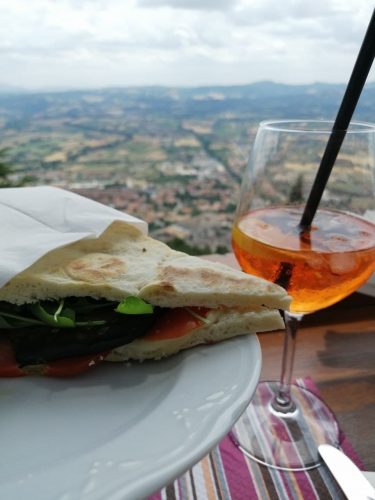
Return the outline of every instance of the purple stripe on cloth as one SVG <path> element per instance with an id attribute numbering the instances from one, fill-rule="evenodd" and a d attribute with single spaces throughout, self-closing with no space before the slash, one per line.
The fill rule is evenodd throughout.
<path id="1" fill-rule="evenodd" d="M 343 451 L 361 470 L 365 471 L 367 469 L 366 468 L 361 460 L 356 453 L 348 439 L 340 429 L 340 444 Z"/>
<path id="2" fill-rule="evenodd" d="M 220 454 L 221 452 L 226 477 L 232 500 L 241 500 L 246 497 L 242 496 L 246 491 L 249 496 L 248 498 L 257 498 L 257 492 L 254 483 L 251 479 L 245 457 L 242 453 L 233 443 L 231 439 L 228 436 L 222 440 L 219 446 Z"/>
<path id="3" fill-rule="evenodd" d="M 315 486 L 311 481 L 309 475 L 304 473 L 294 474 L 289 474 L 282 471 L 272 470 L 272 477 L 275 484 L 277 486 L 276 480 L 281 481 L 284 487 L 283 489 L 279 488 L 278 491 L 281 498 L 290 498 L 302 496 L 304 498 L 316 498 L 317 494 Z M 278 430 L 276 433 L 280 437 L 283 433 L 285 437 L 285 441 L 292 443 L 295 437 L 295 432 L 300 432 L 299 428 L 294 431 L 285 424 L 276 419 L 275 420 Z M 294 445 L 288 448 L 288 453 L 291 460 L 298 463 L 301 459 L 298 447 Z M 267 392 L 268 399 L 274 395 L 270 384 L 266 384 L 264 389 L 265 395 Z M 293 485 L 293 490 L 291 489 Z"/>
<path id="4" fill-rule="evenodd" d="M 288 500 L 292 499 L 315 500 L 327 499 L 344 500 L 342 492 L 326 467 L 321 466 L 310 471 L 288 472 L 265 467 L 246 457 L 239 449 L 228 435 L 200 462 L 169 486 L 149 497 L 149 500 L 204 500 Z M 261 420 L 263 409 L 261 405 L 255 405 L 251 411 L 247 410 L 245 414 L 247 419 L 251 420 L 257 430 L 257 441 L 263 446 L 267 446 L 268 430 L 262 425 Z M 345 436 L 341 434 L 341 445 L 343 450 L 359 467 L 364 468 L 362 463 Z M 319 397 L 319 392 L 311 378 L 297 380 L 296 384 L 310 391 Z M 285 438 L 292 441 L 293 435 L 302 429 L 285 429 Z M 245 432 L 246 420 L 245 418 L 239 428 L 240 436 Z M 265 394 L 273 389 L 269 383 L 265 388 Z M 293 449 L 293 454 L 298 454 L 298 448 Z M 317 416 L 318 420 L 323 417 L 318 411 Z"/>

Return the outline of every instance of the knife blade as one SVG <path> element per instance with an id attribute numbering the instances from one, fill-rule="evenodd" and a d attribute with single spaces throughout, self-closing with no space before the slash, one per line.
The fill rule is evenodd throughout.
<path id="1" fill-rule="evenodd" d="M 318 451 L 342 490 L 349 500 L 375 500 L 375 490 L 356 465 L 340 450 L 331 445 L 323 444 L 318 447 Z"/>

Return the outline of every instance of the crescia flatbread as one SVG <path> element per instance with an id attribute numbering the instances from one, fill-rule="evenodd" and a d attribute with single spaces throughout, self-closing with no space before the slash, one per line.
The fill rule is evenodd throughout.
<path id="1" fill-rule="evenodd" d="M 290 303 L 290 297 L 282 288 L 265 280 L 235 270 L 227 266 L 187 255 L 173 250 L 163 243 L 144 235 L 137 229 L 123 222 L 115 221 L 99 238 L 83 240 L 55 250 L 44 256 L 26 270 L 15 277 L 0 290 L 0 300 L 21 304 L 38 300 L 55 299 L 68 296 L 90 296 L 112 300 L 120 300 L 128 295 L 139 296 L 152 304 L 167 307 L 195 306 L 216 307 L 221 306 L 245 309 L 255 305 L 262 305 L 273 308 L 287 309 Z"/>
<path id="2" fill-rule="evenodd" d="M 281 287 L 223 265 L 175 251 L 123 221 L 116 221 L 98 238 L 82 240 L 51 251 L 0 288 L 0 357 L 13 360 L 23 373 L 61 374 L 61 365 L 48 372 L 49 363 L 69 358 L 75 360 L 86 354 L 97 356 L 85 362 L 88 367 L 105 358 L 110 361 L 158 359 L 199 344 L 217 342 L 234 336 L 284 328 L 279 309 L 287 309 L 291 299 Z M 115 306 L 128 298 L 141 302 L 151 309 L 151 315 L 134 313 L 119 314 Z M 94 319 L 87 318 L 84 311 L 87 307 L 94 310 Z M 13 376 L 13 371 L 5 370 L 3 376 Z"/>

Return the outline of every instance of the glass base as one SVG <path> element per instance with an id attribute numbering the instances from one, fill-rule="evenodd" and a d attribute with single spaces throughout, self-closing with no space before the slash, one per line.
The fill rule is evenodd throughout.
<path id="1" fill-rule="evenodd" d="M 296 385 L 291 385 L 291 397 L 293 404 L 288 409 L 275 406 L 275 398 L 278 393 L 280 385 L 278 382 L 260 382 L 250 404 L 230 432 L 230 437 L 245 455 L 261 464 L 278 469 L 292 471 L 313 469 L 322 463 L 318 451 L 318 445 L 323 444 L 331 444 L 337 447 L 339 443 L 339 430 L 337 422 L 332 412 L 321 399 L 308 390 Z"/>

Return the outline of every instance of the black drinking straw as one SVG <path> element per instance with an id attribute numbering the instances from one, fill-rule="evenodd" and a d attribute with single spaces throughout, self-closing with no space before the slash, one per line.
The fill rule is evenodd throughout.
<path id="1" fill-rule="evenodd" d="M 305 231 L 309 229 L 321 199 L 324 190 L 344 139 L 352 117 L 374 59 L 375 55 L 375 8 L 361 47 L 349 81 L 335 121 L 328 141 L 317 173 L 300 222 L 301 231 Z"/>

